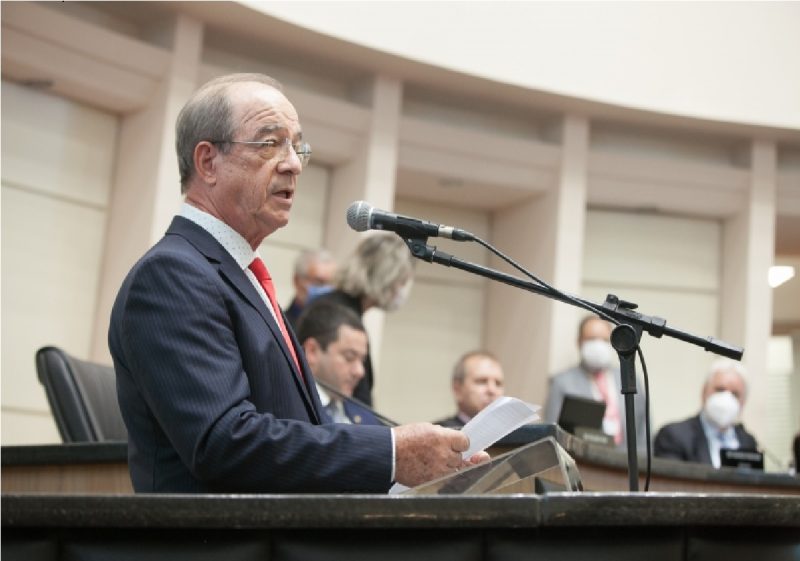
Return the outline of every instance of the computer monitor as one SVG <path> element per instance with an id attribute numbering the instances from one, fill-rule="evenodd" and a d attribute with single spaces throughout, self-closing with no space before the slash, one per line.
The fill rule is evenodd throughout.
<path id="1" fill-rule="evenodd" d="M 594 429 L 592 430 L 602 431 L 603 419 L 605 413 L 606 405 L 603 401 L 598 401 L 571 395 L 566 395 L 563 400 L 558 422 L 563 429 L 575 435 L 576 428 Z"/>

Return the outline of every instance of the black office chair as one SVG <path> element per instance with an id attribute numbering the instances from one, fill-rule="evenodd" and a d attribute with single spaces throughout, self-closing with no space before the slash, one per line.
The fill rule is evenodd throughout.
<path id="1" fill-rule="evenodd" d="M 127 441 L 127 434 L 117 401 L 116 382 L 113 367 L 93 363 L 73 358 L 57 347 L 48 346 L 38 350 L 36 354 L 36 366 L 39 380 L 43 384 L 55 420 L 63 441 L 71 442 Z"/>

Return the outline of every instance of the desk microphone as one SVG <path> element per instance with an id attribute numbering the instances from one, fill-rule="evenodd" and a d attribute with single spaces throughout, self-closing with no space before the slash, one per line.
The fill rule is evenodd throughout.
<path id="1" fill-rule="evenodd" d="M 444 237 L 458 241 L 471 241 L 475 239 L 474 235 L 462 229 L 451 227 L 392 213 L 377 209 L 367 202 L 363 201 L 354 201 L 347 210 L 347 224 L 356 231 L 363 232 L 371 229 L 378 230 L 392 231 L 404 238 Z"/>

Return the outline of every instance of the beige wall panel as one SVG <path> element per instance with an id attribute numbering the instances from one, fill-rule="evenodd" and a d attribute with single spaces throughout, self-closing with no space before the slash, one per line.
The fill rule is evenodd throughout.
<path id="1" fill-rule="evenodd" d="M 21 412 L 3 410 L 1 419 L 2 425 L 2 445 L 21 445 L 38 444 L 61 443 L 61 438 L 49 410 L 45 413 L 39 412 Z"/>
<path id="2" fill-rule="evenodd" d="M 2 181 L 90 204 L 105 206 L 108 201 L 110 180 L 116 143 L 117 120 L 114 116 L 41 92 L 3 81 L 2 86 L 3 121 L 2 126 Z"/>
<path id="3" fill-rule="evenodd" d="M 36 377 L 34 362 L 34 352 L 42 346 L 50 344 L 59 346 L 80 358 L 88 355 L 98 283 L 98 273 L 102 254 L 105 217 L 103 212 L 2 185 L 2 302 L 2 400 L 4 406 L 24 407 L 43 411 L 48 409 L 43 391 Z"/>
<path id="4" fill-rule="evenodd" d="M 587 231 L 584 260 L 584 279 L 593 282 L 604 282 L 624 286 L 630 283 L 654 287 L 665 286 L 688 289 L 717 290 L 719 281 L 721 229 L 717 221 L 602 211 L 590 211 L 587 215 Z"/>
<path id="5" fill-rule="evenodd" d="M 415 283 L 410 299 L 399 311 L 387 314 L 383 335 L 383 344 L 380 361 L 375 363 L 375 387 L 373 393 L 377 409 L 382 413 L 399 422 L 430 421 L 453 414 L 455 409 L 450 388 L 450 373 L 455 362 L 464 352 L 481 346 L 483 307 L 483 291 L 477 287 L 445 284 L 421 280 Z"/>
<path id="6" fill-rule="evenodd" d="M 3 442 L 33 442 L 54 441 L 53 423 L 39 423 L 29 417 L 50 415 L 44 392 L 35 375 L 34 352 L 43 345 L 56 345 L 79 357 L 88 357 L 98 290 L 98 276 L 103 254 L 106 219 L 117 127 L 117 117 L 51 95 L 4 82 L 2 86 L 3 119 L 2 168 L 2 366 Z"/>
<path id="7" fill-rule="evenodd" d="M 769 405 L 765 415 L 766 432 L 759 436 L 758 443 L 770 453 L 765 456 L 766 468 L 785 472 L 793 456 L 791 444 L 800 427 L 800 420 L 797 416 L 798 402 L 792 391 L 793 382 L 800 374 L 800 365 L 794 361 L 794 343 L 790 335 L 772 336 L 768 344 L 767 393 L 767 401 Z"/>
<path id="8" fill-rule="evenodd" d="M 405 199 L 397 199 L 394 212 L 440 224 L 462 228 L 485 240 L 489 238 L 489 214 L 485 212 Z M 486 282 L 480 277 L 449 267 L 417 261 L 416 266 L 416 276 L 418 280 L 429 279 L 481 286 Z M 487 265 L 489 260 L 489 251 L 476 243 L 457 242 L 446 238 L 429 238 L 428 244 L 436 246 L 440 250 L 455 256 L 463 260 L 482 265 Z"/>

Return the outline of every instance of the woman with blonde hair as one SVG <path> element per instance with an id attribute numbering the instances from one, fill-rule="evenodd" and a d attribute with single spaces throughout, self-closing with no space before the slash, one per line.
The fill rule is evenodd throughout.
<path id="1" fill-rule="evenodd" d="M 335 282 L 335 290 L 314 300 L 312 307 L 318 302 L 335 302 L 355 311 L 360 317 L 373 306 L 386 311 L 393 311 L 401 307 L 408 297 L 413 283 L 414 268 L 413 257 L 401 238 L 393 234 L 375 233 L 364 238 L 338 271 Z M 368 405 L 372 405 L 373 370 L 369 352 L 364 361 L 365 375 L 354 391 L 353 397 Z"/>

